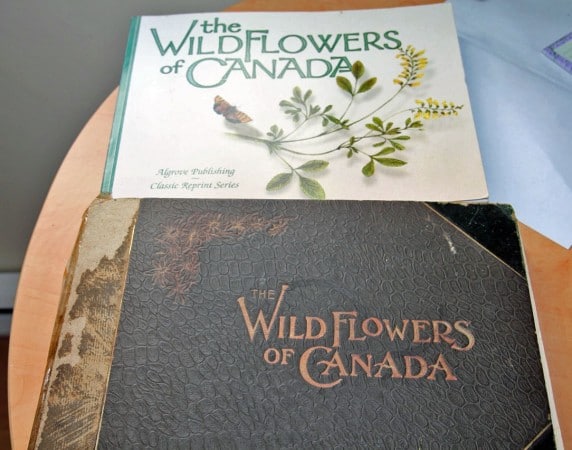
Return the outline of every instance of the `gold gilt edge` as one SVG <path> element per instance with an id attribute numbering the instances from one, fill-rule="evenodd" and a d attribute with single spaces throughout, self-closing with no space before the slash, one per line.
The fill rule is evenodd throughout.
<path id="1" fill-rule="evenodd" d="M 51 343 L 42 390 L 28 449 L 55 448 L 96 448 L 99 426 L 113 353 L 114 341 L 117 330 L 135 224 L 137 219 L 140 201 L 132 199 L 116 200 L 97 198 L 84 215 L 81 228 L 65 275 L 63 289 Z"/>

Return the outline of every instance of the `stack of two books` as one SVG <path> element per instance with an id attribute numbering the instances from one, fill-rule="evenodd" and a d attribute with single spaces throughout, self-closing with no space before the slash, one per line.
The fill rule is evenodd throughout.
<path id="1" fill-rule="evenodd" d="M 532 306 L 516 227 L 510 207 L 473 202 L 487 198 L 486 188 L 450 5 L 313 13 L 227 13 L 135 18 L 132 22 L 101 197 L 89 208 L 72 262 L 30 447 L 127 448 L 233 448 L 280 447 L 469 448 L 524 447 L 550 436 L 552 424 Z"/>

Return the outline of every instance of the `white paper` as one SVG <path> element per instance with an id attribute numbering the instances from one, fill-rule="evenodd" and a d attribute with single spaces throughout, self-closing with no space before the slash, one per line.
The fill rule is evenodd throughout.
<path id="1" fill-rule="evenodd" d="M 306 198 L 310 196 L 303 186 L 319 183 L 327 199 L 439 200 L 444 201 L 483 199 L 488 196 L 450 4 L 410 8 L 316 13 L 229 13 L 149 17 L 142 17 L 129 86 L 123 115 L 115 119 L 117 154 L 112 193 L 113 197 Z M 394 141 L 405 147 L 405 151 L 387 144 L 378 147 L 365 123 L 376 117 L 403 128 L 417 101 L 430 98 L 463 106 L 455 116 L 424 120 L 424 131 L 408 130 L 409 139 Z M 350 129 L 329 133 L 336 125 L 322 126 L 321 119 L 313 119 L 299 128 L 279 103 L 290 98 L 295 87 L 311 92 L 310 103 L 324 107 L 334 105 L 329 114 L 349 119 Z M 428 61 L 420 86 L 408 88 L 392 99 L 400 87 L 393 82 L 402 70 L 396 42 L 423 50 Z M 352 97 L 337 85 L 336 76 L 342 75 L 354 82 L 351 72 L 335 72 L 343 56 L 352 64 L 359 59 L 366 67 L 357 85 L 374 76 L 378 81 L 374 88 L 353 98 L 347 114 L 343 114 Z M 236 114 L 234 107 L 253 119 L 249 123 L 232 123 L 212 110 L 217 97 L 217 107 Z M 277 150 L 270 145 L 268 133 L 275 124 L 290 139 Z M 407 162 L 401 167 L 388 167 L 370 157 L 381 151 L 376 157 Z M 317 51 L 311 41 L 326 39 L 336 49 Z M 160 52 L 171 41 L 182 49 L 175 55 L 170 51 Z M 370 161 L 376 172 L 368 177 L 361 172 Z M 252 38 L 252 56 L 248 58 L 248 35 Z M 257 75 L 253 74 L 255 58 L 266 68 L 256 67 Z M 274 63 L 278 68 L 271 76 L 265 73 Z M 191 32 L 184 38 L 193 20 L 198 20 Z M 309 77 L 308 60 L 313 64 Z M 300 70 L 293 68 L 295 58 Z"/>

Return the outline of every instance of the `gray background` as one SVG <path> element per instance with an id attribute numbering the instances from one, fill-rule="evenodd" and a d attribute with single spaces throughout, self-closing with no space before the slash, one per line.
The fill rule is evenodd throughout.
<path id="1" fill-rule="evenodd" d="M 123 57 L 130 17 L 134 15 L 216 11 L 236 2 L 236 0 L 164 0 L 160 2 L 149 0 L 98 1 L 32 0 L 1 0 L 0 5 L 0 272 L 19 271 L 32 230 L 52 180 L 72 143 L 95 110 L 119 83 Z"/>

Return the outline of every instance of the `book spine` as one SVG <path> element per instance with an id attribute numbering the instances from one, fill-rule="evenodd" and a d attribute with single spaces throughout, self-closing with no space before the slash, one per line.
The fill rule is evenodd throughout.
<path id="1" fill-rule="evenodd" d="M 101 188 L 101 194 L 111 194 L 113 187 L 116 166 L 119 147 L 121 139 L 125 111 L 128 98 L 134 59 L 138 40 L 141 17 L 133 17 L 131 21 L 126 50 L 122 71 L 118 96 L 107 155 Z"/>
<path id="2" fill-rule="evenodd" d="M 128 199 L 120 201 L 99 198 L 94 201 L 85 215 L 68 269 L 53 335 L 41 394 L 29 443 L 28 450 L 54 449 L 96 449 L 109 372 L 112 362 L 115 337 L 118 325 L 130 256 L 131 244 L 139 209 L 139 200 Z M 116 230 L 117 234 L 109 233 L 110 229 Z"/>

